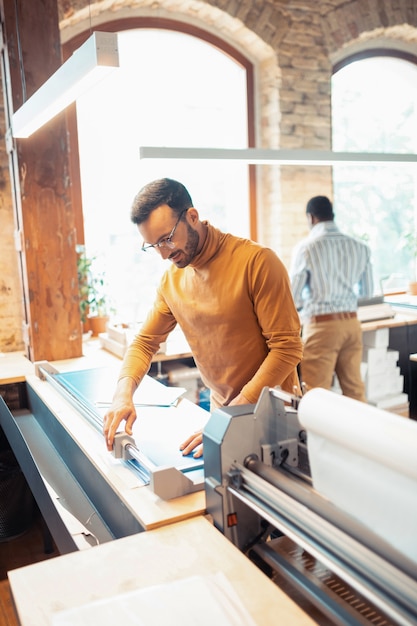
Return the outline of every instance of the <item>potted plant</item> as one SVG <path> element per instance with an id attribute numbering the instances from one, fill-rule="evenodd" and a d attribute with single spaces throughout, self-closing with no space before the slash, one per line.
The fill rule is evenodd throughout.
<path id="1" fill-rule="evenodd" d="M 407 250 L 411 257 L 412 270 L 411 271 L 409 286 L 409 293 L 412 295 L 417 295 L 417 232 L 414 230 L 409 230 L 404 236 L 404 248 Z"/>
<path id="2" fill-rule="evenodd" d="M 100 332 L 105 332 L 109 318 L 108 299 L 103 271 L 95 271 L 95 265 L 96 257 L 88 257 L 85 252 L 85 247 L 80 244 L 77 248 L 77 262 L 79 293 L 79 302 L 81 321 L 83 325 L 83 332 L 91 331 L 93 336 L 97 336 Z"/>
<path id="3" fill-rule="evenodd" d="M 83 333 L 88 332 L 88 318 L 87 318 L 89 311 L 89 286 L 91 267 L 92 260 L 86 257 L 85 252 L 85 247 L 82 245 L 76 245 L 77 259 L 78 286 L 79 296 L 79 306 L 81 322 L 83 327 Z"/>

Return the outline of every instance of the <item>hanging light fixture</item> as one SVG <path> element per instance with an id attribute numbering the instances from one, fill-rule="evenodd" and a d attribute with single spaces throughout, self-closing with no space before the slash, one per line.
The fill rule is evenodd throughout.
<path id="1" fill-rule="evenodd" d="M 63 110 L 85 92 L 119 66 L 117 33 L 100 32 L 95 31 L 72 55 L 12 116 L 12 133 L 14 138 L 24 138 L 28 137 Z"/>
<path id="2" fill-rule="evenodd" d="M 279 165 L 292 165 L 329 166 L 352 163 L 358 165 L 395 164 L 417 164 L 417 154 L 335 152 L 330 150 L 308 149 L 273 149 L 251 148 L 234 149 L 177 147 L 140 146 L 139 151 L 139 159 L 177 159 L 228 160 L 250 164 Z"/>

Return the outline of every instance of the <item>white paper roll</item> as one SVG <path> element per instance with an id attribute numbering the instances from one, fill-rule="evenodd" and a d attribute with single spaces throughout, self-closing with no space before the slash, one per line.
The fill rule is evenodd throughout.
<path id="1" fill-rule="evenodd" d="M 356 518 L 409 558 L 417 563 L 417 423 L 402 417 L 326 390 L 317 388 L 308 392 L 300 402 L 298 414 L 300 423 L 307 430 L 307 444 L 314 488 L 340 508 Z"/>
<path id="2" fill-rule="evenodd" d="M 377 408 L 368 404 L 354 400 L 345 396 L 319 388 L 315 388 L 308 392 L 300 402 L 298 413 L 300 422 L 306 429 L 357 453 L 373 459 L 377 462 L 386 465 L 417 480 L 417 422 Z"/>

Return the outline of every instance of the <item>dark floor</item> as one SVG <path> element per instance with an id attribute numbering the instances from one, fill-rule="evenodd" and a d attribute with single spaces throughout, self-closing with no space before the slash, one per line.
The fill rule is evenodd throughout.
<path id="1" fill-rule="evenodd" d="M 32 522 L 24 533 L 14 538 L 8 539 L 0 539 L 0 580 L 7 579 L 7 571 L 56 556 L 59 554 L 51 540 L 49 534 L 45 535 L 46 531 L 44 523 L 40 513 L 36 510 L 33 516 Z"/>
<path id="2" fill-rule="evenodd" d="M 55 546 L 51 541 L 50 535 L 45 533 L 45 526 L 42 517 L 37 509 L 27 530 L 18 536 L 13 538 L 0 540 L 0 626 L 18 626 L 19 624 L 14 608 L 10 588 L 7 577 L 7 571 L 14 569 L 40 561 L 58 556 L 59 554 Z"/>

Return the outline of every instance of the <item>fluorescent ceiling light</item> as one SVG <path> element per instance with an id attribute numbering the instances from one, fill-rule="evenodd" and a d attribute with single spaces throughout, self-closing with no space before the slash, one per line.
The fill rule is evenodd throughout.
<path id="1" fill-rule="evenodd" d="M 17 138 L 25 138 L 29 136 L 73 102 L 82 94 L 119 66 L 117 33 L 99 32 L 94 32 L 81 47 L 76 50 L 72 55 L 12 116 L 12 135 Z"/>
<path id="2" fill-rule="evenodd" d="M 417 163 L 417 154 L 379 153 L 364 153 L 334 152 L 329 150 L 287 149 L 260 149 L 256 148 L 236 149 L 206 148 L 189 148 L 144 146 L 139 148 L 140 159 L 187 159 L 226 160 L 239 161 L 254 164 L 306 165 L 315 166 L 343 164 L 349 163 L 367 165 L 383 163 L 384 164 Z"/>

